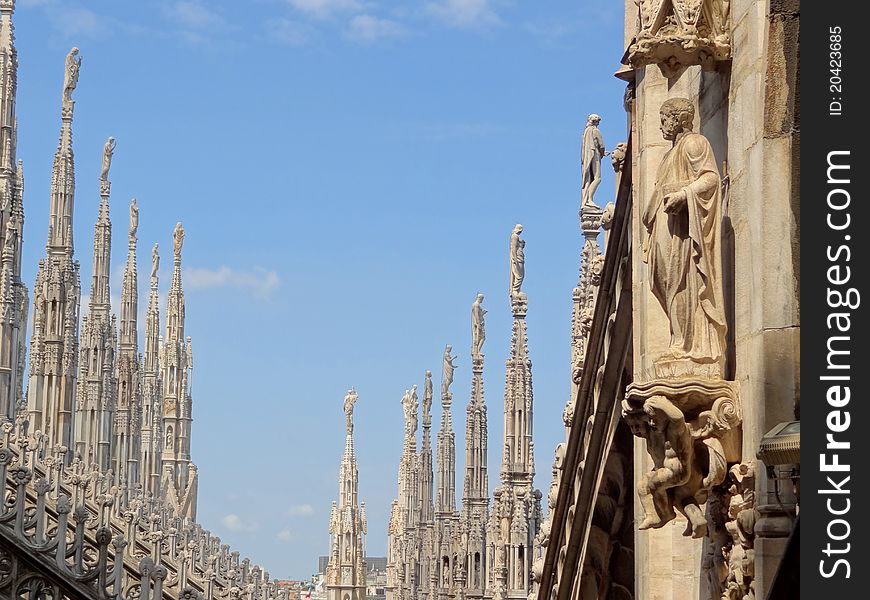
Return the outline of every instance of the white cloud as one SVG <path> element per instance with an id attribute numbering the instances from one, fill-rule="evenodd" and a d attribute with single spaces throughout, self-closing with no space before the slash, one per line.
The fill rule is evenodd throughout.
<path id="1" fill-rule="evenodd" d="M 426 6 L 427 12 L 452 27 L 463 28 L 469 28 L 493 26 L 501 24 L 501 21 L 490 5 L 489 0 L 439 0 L 435 2 L 429 2 Z"/>
<path id="2" fill-rule="evenodd" d="M 229 530 L 233 532 L 252 532 L 256 530 L 258 526 L 253 522 L 247 522 L 241 519 L 238 515 L 232 514 L 228 514 L 221 519 L 222 524 Z"/>
<path id="3" fill-rule="evenodd" d="M 289 4 L 298 11 L 310 16 L 317 18 L 327 18 L 336 14 L 341 13 L 356 12 L 362 10 L 362 3 L 357 0 L 288 0 Z"/>
<path id="4" fill-rule="evenodd" d="M 189 290 L 196 290 L 225 287 L 247 289 L 254 295 L 261 298 L 269 298 L 271 294 L 280 284 L 280 278 L 276 272 L 257 267 L 249 271 L 236 270 L 226 266 L 222 266 L 217 269 L 191 268 L 185 269 L 183 275 L 183 286 Z"/>
<path id="5" fill-rule="evenodd" d="M 368 42 L 373 42 L 379 39 L 399 36 L 405 33 L 405 29 L 397 22 L 387 19 L 380 18 L 366 14 L 360 14 L 351 19 L 349 27 L 349 34 L 351 38 L 361 41 Z"/>
<path id="6" fill-rule="evenodd" d="M 291 19 L 281 18 L 271 20 L 266 23 L 266 29 L 268 34 L 274 41 L 291 46 L 301 46 L 309 42 L 312 36 L 313 32 L 312 28 L 307 24 Z"/>
<path id="7" fill-rule="evenodd" d="M 290 506 L 287 510 L 287 514 L 290 516 L 310 516 L 314 514 L 314 508 L 309 504 L 302 504 L 298 505 L 294 505 Z"/>
<path id="8" fill-rule="evenodd" d="M 22 4 L 23 8 L 43 10 L 55 31 L 67 38 L 96 37 L 110 31 L 110 19 L 99 15 L 91 9 L 83 7 L 76 2 L 61 2 L 57 0 L 25 0 Z"/>
<path id="9" fill-rule="evenodd" d="M 164 6 L 163 11 L 164 15 L 168 18 L 175 21 L 180 26 L 198 29 L 220 29 L 226 24 L 222 16 L 213 10 L 207 7 L 198 0 L 180 0 Z"/>
<path id="10" fill-rule="evenodd" d="M 287 529 L 279 531 L 276 537 L 279 541 L 286 542 L 292 541 L 293 537 L 292 532 Z"/>

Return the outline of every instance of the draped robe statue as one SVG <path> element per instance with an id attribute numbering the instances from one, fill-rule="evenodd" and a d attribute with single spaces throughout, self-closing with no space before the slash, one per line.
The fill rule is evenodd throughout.
<path id="1" fill-rule="evenodd" d="M 661 107 L 662 132 L 665 139 L 673 141 L 673 146 L 664 157 L 658 169 L 654 192 L 642 215 L 642 221 L 648 234 L 643 243 L 643 260 L 648 264 L 651 290 L 667 315 L 670 331 L 670 348 L 658 361 L 685 361 L 697 365 L 712 365 L 721 377 L 726 327 L 722 283 L 721 228 L 721 182 L 712 147 L 705 137 L 691 130 L 695 110 L 688 99 L 676 98 L 667 101 Z"/>

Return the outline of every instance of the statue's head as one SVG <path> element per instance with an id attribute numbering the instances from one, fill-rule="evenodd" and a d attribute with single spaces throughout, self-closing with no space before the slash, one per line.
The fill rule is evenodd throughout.
<path id="1" fill-rule="evenodd" d="M 591 125 L 596 126 L 600 123 L 601 119 L 602 118 L 598 115 L 594 113 L 593 113 L 588 116 L 587 121 L 587 126 Z"/>
<path id="2" fill-rule="evenodd" d="M 517 234 L 521 233 L 523 231 L 523 227 L 520 223 L 516 224 L 513 230 L 514 233 Z"/>
<path id="3" fill-rule="evenodd" d="M 425 377 L 430 378 L 431 376 L 431 372 L 430 370 L 426 370 L 425 373 Z"/>
<path id="4" fill-rule="evenodd" d="M 481 302 L 484 300 L 484 296 L 482 293 L 478 293 L 477 297 L 477 301 L 480 302 Z"/>
<path id="5" fill-rule="evenodd" d="M 685 98 L 671 98 L 664 102 L 660 108 L 661 126 L 661 130 L 664 138 L 668 140 L 674 140 L 679 133 L 692 130 L 695 113 L 694 107 L 691 101 Z"/>
<path id="6" fill-rule="evenodd" d="M 452 346 L 448 344 L 445 348 L 445 353 L 449 355 L 452 350 Z"/>
<path id="7" fill-rule="evenodd" d="M 623 418 L 630 429 L 633 435 L 642 438 L 648 438 L 650 431 L 650 418 L 644 411 L 633 406 L 629 406 L 624 401 L 622 414 Z"/>

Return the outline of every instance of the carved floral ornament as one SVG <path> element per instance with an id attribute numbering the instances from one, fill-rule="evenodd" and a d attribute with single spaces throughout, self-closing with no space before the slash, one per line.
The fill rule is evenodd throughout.
<path id="1" fill-rule="evenodd" d="M 731 60 L 730 11 L 730 0 L 638 0 L 638 32 L 628 49 L 628 62 L 635 67 L 657 63 L 665 76 L 670 77 L 687 65 L 700 65 L 706 70 L 715 70 L 717 62 Z"/>

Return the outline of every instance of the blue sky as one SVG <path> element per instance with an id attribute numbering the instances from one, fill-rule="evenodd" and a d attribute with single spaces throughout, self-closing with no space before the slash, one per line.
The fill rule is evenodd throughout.
<path id="1" fill-rule="evenodd" d="M 459 494 L 464 456 L 464 408 L 470 392 L 470 306 L 479 290 L 487 296 L 485 395 L 489 408 L 491 486 L 496 486 L 500 461 L 504 375 L 511 325 L 508 297 L 508 238 L 515 222 L 525 224 L 529 340 L 535 392 L 536 485 L 547 490 L 554 445 L 565 436 L 561 416 L 568 394 L 571 295 L 579 265 L 579 139 L 587 114 L 597 111 L 607 148 L 625 139 L 623 84 L 612 76 L 622 54 L 622 4 L 611 0 L 526 2 L 506 0 L 371 1 L 357 0 L 154 0 L 150 2 L 19 0 L 15 18 L 19 63 L 19 156 L 25 164 L 24 280 L 31 288 L 47 231 L 51 161 L 57 142 L 64 57 L 73 44 L 84 59 L 77 91 L 74 142 L 77 163 L 76 254 L 82 265 L 83 294 L 89 290 L 101 151 L 107 135 L 118 138 L 112 168 L 113 296 L 117 297 L 126 249 L 127 205 L 135 195 L 140 208 L 140 303 L 144 305 L 150 246 L 157 241 L 162 248 L 161 291 L 168 289 L 172 227 L 180 219 L 186 230 L 184 253 L 187 326 L 194 350 L 192 454 L 200 473 L 199 521 L 277 577 L 307 578 L 328 549 L 327 522 L 343 446 L 342 397 L 352 385 L 359 391 L 355 433 L 362 497 L 368 505 L 368 554 L 385 555 L 388 508 L 394 496 L 402 437 L 401 394 L 431 369 L 439 386 L 442 350 L 450 342 L 460 356 L 453 386 Z M 612 199 L 613 180 L 607 159 L 597 203 Z"/>

